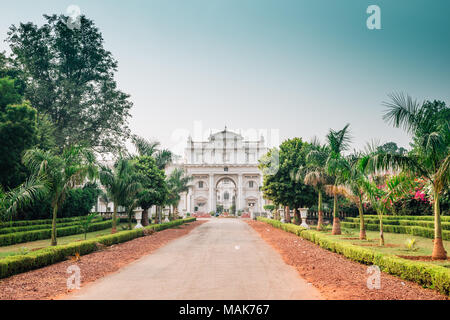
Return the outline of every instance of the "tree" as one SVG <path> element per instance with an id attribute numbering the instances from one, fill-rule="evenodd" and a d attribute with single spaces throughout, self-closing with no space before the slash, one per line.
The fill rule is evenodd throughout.
<path id="1" fill-rule="evenodd" d="M 383 118 L 395 127 L 401 127 L 412 136 L 411 151 L 406 155 L 380 151 L 372 157 L 371 161 L 374 168 L 387 170 L 391 169 L 398 170 L 403 170 L 417 177 L 423 178 L 430 184 L 434 206 L 434 245 L 432 259 L 446 259 L 447 255 L 442 240 L 442 231 L 440 215 L 440 197 L 449 188 L 450 174 L 450 109 L 441 101 L 427 101 L 421 104 L 411 98 L 402 94 L 390 94 L 391 101 L 384 104 L 388 108 Z"/>
<path id="2" fill-rule="evenodd" d="M 298 208 L 306 206 L 312 205 L 316 196 L 313 188 L 304 184 L 300 168 L 304 167 L 306 163 L 305 159 L 309 149 L 308 144 L 303 142 L 300 138 L 295 138 L 284 141 L 280 146 L 279 151 L 275 149 L 270 150 L 264 159 L 260 163 L 259 167 L 263 172 L 263 185 L 262 190 L 266 198 L 271 200 L 276 204 L 282 204 L 285 208 L 286 222 L 290 222 L 290 215 L 287 207 L 294 209 L 297 224 L 301 224 L 301 219 L 299 213 Z M 272 154 L 279 152 L 279 166 L 278 170 L 269 170 L 273 165 L 272 161 L 267 161 L 267 159 L 277 159 Z"/>
<path id="3" fill-rule="evenodd" d="M 397 200 L 410 193 L 414 186 L 413 179 L 405 174 L 401 174 L 392 176 L 386 175 L 373 177 L 372 181 L 364 181 L 364 190 L 369 200 L 376 211 L 379 219 L 380 227 L 379 225 L 380 233 L 380 246 L 384 246 L 385 242 L 384 240 L 383 221 L 384 215 L 392 210 Z"/>
<path id="4" fill-rule="evenodd" d="M 141 184 L 136 180 L 134 163 L 131 160 L 123 158 L 119 158 L 113 168 L 102 165 L 100 169 L 100 181 L 107 191 L 108 197 L 113 201 L 114 205 L 112 221 L 112 229 L 111 233 L 117 233 L 117 214 L 118 206 L 125 204 L 126 205 L 130 198 L 134 196 L 141 187 Z"/>
<path id="5" fill-rule="evenodd" d="M 157 167 L 155 159 L 149 156 L 140 156 L 134 160 L 137 173 L 141 182 L 143 188 L 138 195 L 138 203 L 143 210 L 142 217 L 142 222 L 143 226 L 147 226 L 149 223 L 148 209 L 155 205 L 162 205 L 166 202 L 168 195 L 168 190 L 165 173 Z"/>
<path id="6" fill-rule="evenodd" d="M 189 182 L 193 179 L 192 176 L 186 176 L 184 170 L 179 168 L 175 168 L 169 176 L 167 180 L 168 190 L 169 188 L 168 204 L 174 206 L 174 214 L 177 213 L 179 203 L 181 198 L 180 194 L 189 190 Z"/>
<path id="7" fill-rule="evenodd" d="M 343 155 L 343 152 L 348 149 L 351 139 L 348 128 L 350 127 L 348 123 L 344 128 L 338 131 L 331 129 L 330 130 L 326 137 L 328 147 L 330 151 L 329 155 L 326 161 L 326 170 L 328 175 L 332 177 L 333 183 L 327 187 L 328 192 L 333 196 L 333 225 L 332 234 L 337 235 L 341 234 L 340 223 L 338 212 L 338 196 L 341 191 L 339 187 L 346 179 L 347 168 L 347 163 Z"/>
<path id="8" fill-rule="evenodd" d="M 56 223 L 58 210 L 64 203 L 67 193 L 76 186 L 84 183 L 86 178 L 93 179 L 97 173 L 97 168 L 95 164 L 95 158 L 91 150 L 80 146 L 73 146 L 64 149 L 62 154 L 58 155 L 50 151 L 45 151 L 35 148 L 26 151 L 23 157 L 23 162 L 34 176 L 44 179 L 48 185 L 48 191 L 51 197 L 52 219 L 51 246 L 57 246 L 56 231 Z"/>
<path id="9" fill-rule="evenodd" d="M 345 166 L 348 170 L 344 184 L 344 188 L 342 190 L 345 197 L 357 206 L 359 214 L 360 220 L 360 232 L 359 236 L 360 240 L 366 239 L 366 231 L 364 217 L 364 209 L 363 205 L 365 193 L 365 186 L 368 181 L 368 177 L 366 173 L 366 169 L 368 157 L 358 153 L 354 153 L 356 154 L 351 155 L 346 159 L 348 162 Z"/>
<path id="10" fill-rule="evenodd" d="M 0 146 L 0 185 L 6 188 L 14 188 L 21 184 L 26 178 L 28 174 L 26 169 L 21 162 L 22 153 L 27 149 L 35 145 L 37 141 L 37 134 L 36 111 L 28 102 L 22 102 L 22 98 L 18 93 L 15 87 L 15 81 L 8 78 L 0 78 L 0 136 L 2 139 Z"/>
<path id="11" fill-rule="evenodd" d="M 311 144 L 312 150 L 308 154 L 306 158 L 305 172 L 304 183 L 314 188 L 318 194 L 318 220 L 317 229 L 318 231 L 322 230 L 323 222 L 323 211 L 322 202 L 323 194 L 325 190 L 325 186 L 331 183 L 330 178 L 326 171 L 326 162 L 329 156 L 330 150 L 326 145 L 321 145 L 317 142 Z"/>
<path id="12" fill-rule="evenodd" d="M 394 142 L 387 142 L 381 146 L 377 147 L 377 150 L 383 152 L 394 154 L 404 155 L 408 152 L 407 151 L 406 149 L 402 147 L 398 147 L 398 145 Z"/>
<path id="13" fill-rule="evenodd" d="M 55 126 L 55 140 L 60 149 L 82 142 L 93 147 L 98 151 L 110 151 L 122 147 L 129 134 L 127 122 L 132 104 L 128 95 L 118 90 L 114 75 L 117 70 L 117 62 L 103 46 L 103 37 L 93 22 L 84 16 L 80 16 L 80 28 L 69 28 L 67 24 L 68 16 L 44 15 L 46 22 L 40 27 L 30 22 L 10 27 L 7 40 L 10 46 L 14 63 L 21 72 L 20 78 L 25 82 L 24 96 L 38 112 L 40 116 L 47 115 Z"/>
<path id="14" fill-rule="evenodd" d="M 84 216 L 90 213 L 91 210 L 95 205 L 101 192 L 96 183 L 87 183 L 81 188 L 75 188 L 71 190 L 67 193 L 66 200 L 63 205 L 61 211 L 61 217 L 65 217 Z"/>
<path id="15" fill-rule="evenodd" d="M 164 149 L 160 149 L 160 143 L 157 141 L 151 141 L 133 134 L 132 141 L 136 148 L 140 156 L 148 156 L 154 158 L 157 166 L 160 170 L 165 170 L 169 164 L 173 161 L 175 156 L 170 150 Z M 161 220 L 161 213 L 162 209 L 161 205 L 156 205 L 156 219 L 159 223 Z"/>
<path id="16" fill-rule="evenodd" d="M 84 234 L 84 238 L 86 241 L 87 237 L 87 234 L 92 224 L 98 216 L 98 214 L 96 213 L 93 213 L 89 214 L 80 221 L 80 228 L 83 230 Z"/>

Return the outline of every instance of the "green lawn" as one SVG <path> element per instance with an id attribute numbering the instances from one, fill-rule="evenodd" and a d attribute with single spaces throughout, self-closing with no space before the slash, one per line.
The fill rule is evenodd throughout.
<path id="1" fill-rule="evenodd" d="M 359 238 L 359 229 L 352 229 L 342 228 L 342 235 L 336 236 L 342 240 L 347 241 L 353 244 L 362 246 L 378 252 L 404 256 L 431 256 L 433 248 L 433 241 L 432 239 L 406 234 L 388 233 L 384 233 L 385 243 L 384 247 L 379 246 L 379 231 L 366 231 L 367 240 L 351 239 L 344 239 L 347 238 Z M 407 239 L 416 239 L 416 251 L 408 251 L 405 243 Z M 450 268 L 450 261 L 426 261 L 428 262 Z M 450 241 L 444 241 L 444 246 L 448 252 L 450 249 Z"/>
<path id="2" fill-rule="evenodd" d="M 28 251 L 40 249 L 50 246 L 51 239 L 45 239 L 31 242 L 15 244 L 15 245 L 0 247 L 0 258 L 6 257 L 8 256 L 26 253 Z M 58 237 L 58 245 L 73 242 L 84 240 L 84 234 L 78 234 L 74 235 L 62 237 Z M 100 236 L 106 235 L 111 233 L 111 228 L 102 230 L 88 233 L 87 235 L 87 239 L 91 239 Z M 126 226 L 126 223 L 123 223 L 118 226 L 117 230 L 120 231 L 122 230 L 121 226 Z"/>

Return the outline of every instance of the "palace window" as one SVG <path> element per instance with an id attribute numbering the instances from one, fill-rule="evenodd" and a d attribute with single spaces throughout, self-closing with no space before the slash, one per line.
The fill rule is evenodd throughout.
<path id="1" fill-rule="evenodd" d="M 254 181 L 249 181 L 249 188 L 254 188 Z"/>
<path id="2" fill-rule="evenodd" d="M 229 196 L 230 196 L 228 192 L 225 192 L 224 195 L 224 200 L 229 200 Z"/>
<path id="3" fill-rule="evenodd" d="M 198 184 L 198 188 L 200 188 L 200 189 L 204 187 L 204 182 L 203 181 L 199 181 Z"/>

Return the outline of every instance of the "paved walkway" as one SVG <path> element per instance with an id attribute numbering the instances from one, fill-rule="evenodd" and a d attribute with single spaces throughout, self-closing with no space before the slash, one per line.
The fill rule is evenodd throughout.
<path id="1" fill-rule="evenodd" d="M 196 228 L 189 234 L 174 241 L 114 273 L 83 287 L 65 298 L 70 299 L 177 299 L 209 299 L 213 300 L 234 299 L 252 300 L 277 299 L 320 299 L 320 294 L 314 287 L 298 276 L 297 271 L 283 262 L 281 256 L 271 247 L 246 223 L 238 219 L 211 219 L 210 221 Z"/>

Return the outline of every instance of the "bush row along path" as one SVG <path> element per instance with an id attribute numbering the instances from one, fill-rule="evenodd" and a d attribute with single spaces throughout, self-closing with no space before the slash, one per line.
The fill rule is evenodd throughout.
<path id="1" fill-rule="evenodd" d="M 231 299 L 255 300 L 264 299 L 321 299 L 320 294 L 311 284 L 300 278 L 294 268 L 284 263 L 280 255 L 272 248 L 247 224 L 239 219 L 212 219 L 185 236 L 175 240 L 153 253 L 94 283 L 88 285 L 64 298 L 83 299 L 155 299 L 210 299 L 214 300 Z"/>
<path id="2" fill-rule="evenodd" d="M 115 272 L 126 265 L 140 258 L 145 255 L 149 254 L 166 244 L 170 241 L 183 236 L 187 234 L 205 221 L 195 221 L 172 228 L 160 231 L 145 237 L 138 238 L 121 244 L 114 245 L 103 250 L 82 256 L 80 261 L 76 262 L 81 270 L 81 286 L 105 276 L 110 273 Z M 66 268 L 76 263 L 68 260 L 39 269 L 24 273 L 0 280 L 0 299 L 5 299 L 14 300 L 18 299 L 37 300 L 46 300 L 67 294 L 67 279 L 69 275 Z M 142 275 L 135 275 L 138 277 Z"/>
<path id="3" fill-rule="evenodd" d="M 368 289 L 367 284 L 367 278 L 371 275 L 367 271 L 368 266 L 352 261 L 336 253 L 331 252 L 295 235 L 273 227 L 265 223 L 247 220 L 247 223 L 269 244 L 280 253 L 286 263 L 296 268 L 300 276 L 312 283 L 320 292 L 325 299 L 362 300 L 379 300 L 427 299 L 449 299 L 434 290 L 423 288 L 417 284 L 381 272 L 381 289 Z"/>

